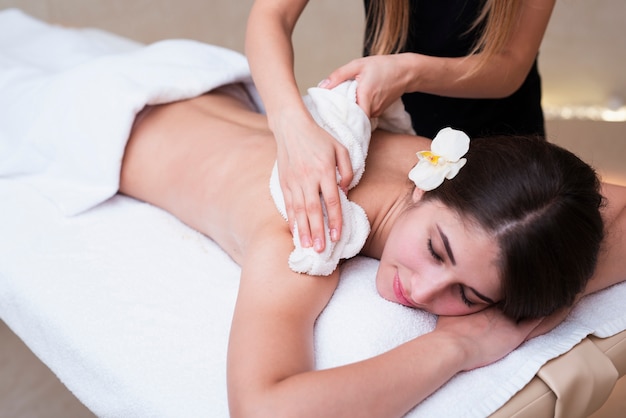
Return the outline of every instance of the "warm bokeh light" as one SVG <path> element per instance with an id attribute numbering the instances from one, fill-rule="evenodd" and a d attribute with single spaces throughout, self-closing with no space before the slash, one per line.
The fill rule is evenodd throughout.
<path id="1" fill-rule="evenodd" d="M 626 106 L 622 106 L 618 108 L 614 109 L 608 107 L 598 106 L 556 106 L 544 105 L 543 108 L 546 119 L 551 120 L 559 119 L 566 120 L 587 120 L 611 122 L 626 122 Z"/>

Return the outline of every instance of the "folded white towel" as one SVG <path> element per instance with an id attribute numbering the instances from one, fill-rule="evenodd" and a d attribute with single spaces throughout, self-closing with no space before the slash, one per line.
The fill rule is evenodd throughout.
<path id="1" fill-rule="evenodd" d="M 379 126 L 388 130 L 413 134 L 410 119 L 399 99 L 378 119 L 370 120 L 365 113 L 356 103 L 357 82 L 353 80 L 344 82 L 332 89 L 310 88 L 303 100 L 315 121 L 343 145 L 348 149 L 353 171 L 353 179 L 349 186 L 349 190 L 357 185 L 363 174 L 372 130 Z M 289 267 L 296 272 L 317 275 L 329 275 L 334 271 L 341 259 L 348 259 L 358 254 L 365 242 L 370 231 L 370 225 L 364 210 L 357 204 L 349 200 L 343 191 L 338 187 L 341 202 L 342 214 L 342 233 L 338 242 L 331 242 L 327 211 L 323 200 L 320 196 L 324 218 L 324 226 L 326 245 L 323 252 L 318 253 L 312 247 L 303 248 L 300 243 L 297 223 L 294 231 L 293 240 L 295 248 L 290 255 Z M 278 170 L 275 163 L 270 182 L 270 191 L 277 207 L 283 217 L 287 219 L 284 198 L 280 185 Z"/>
<path id="2" fill-rule="evenodd" d="M 223 85 L 240 82 L 248 86 L 252 99 L 258 99 L 252 84 L 246 57 L 234 51 L 189 40 L 167 40 L 144 46 L 104 32 L 62 28 L 40 22 L 16 10 L 7 10 L 0 15 L 2 34 L 0 38 L 0 112 L 2 119 L 0 126 L 0 176 L 18 178 L 29 183 L 54 202 L 65 215 L 73 215 L 93 207 L 114 195 L 118 191 L 121 162 L 126 143 L 136 114 L 146 105 L 160 104 L 193 97 Z"/>

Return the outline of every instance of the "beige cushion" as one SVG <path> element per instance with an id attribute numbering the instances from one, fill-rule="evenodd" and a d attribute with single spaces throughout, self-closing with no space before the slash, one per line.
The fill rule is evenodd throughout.
<path id="1" fill-rule="evenodd" d="M 548 417 L 567 418 L 586 417 L 600 408 L 609 397 L 618 379 L 626 374 L 626 330 L 611 337 L 601 338 L 590 336 L 563 355 L 546 363 L 526 386 L 490 417 L 495 418 L 535 418 Z"/>

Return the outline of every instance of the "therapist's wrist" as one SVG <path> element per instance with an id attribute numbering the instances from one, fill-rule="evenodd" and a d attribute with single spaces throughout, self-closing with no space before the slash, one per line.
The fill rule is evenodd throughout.
<path id="1" fill-rule="evenodd" d="M 271 118 L 269 113 L 267 114 L 268 118 L 268 125 L 270 130 L 274 133 L 276 141 L 279 143 L 289 141 L 289 132 L 303 131 L 306 132 L 317 127 L 317 125 L 303 103 L 302 106 L 289 106 L 278 109 L 271 113 Z"/>

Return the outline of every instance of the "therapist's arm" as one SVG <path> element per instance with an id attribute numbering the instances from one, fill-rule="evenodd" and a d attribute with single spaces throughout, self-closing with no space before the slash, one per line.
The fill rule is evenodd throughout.
<path id="1" fill-rule="evenodd" d="M 321 197 L 327 210 L 331 240 L 338 241 L 342 231 L 342 214 L 336 172 L 340 174 L 339 186 L 347 190 L 353 176 L 348 150 L 315 122 L 303 103 L 294 74 L 294 54 L 292 36 L 296 23 L 308 1 L 304 0 L 255 0 L 248 19 L 245 47 L 253 78 L 265 106 L 269 125 L 276 139 L 278 168 L 281 188 L 284 197 L 288 221 L 292 230 L 297 222 L 300 242 L 304 248 L 313 247 L 320 253 L 326 247 Z"/>
<path id="2" fill-rule="evenodd" d="M 372 56 L 357 59 L 337 69 L 328 76 L 327 88 L 331 88 L 347 79 L 359 79 L 357 101 L 368 115 L 377 116 L 405 92 L 419 92 L 449 97 L 470 98 L 502 98 L 511 95 L 521 86 L 536 58 L 556 0 L 520 0 L 519 20 L 514 26 L 507 42 L 502 49 L 486 59 L 479 53 L 467 57 L 451 58 L 430 56 L 414 53 Z"/>

